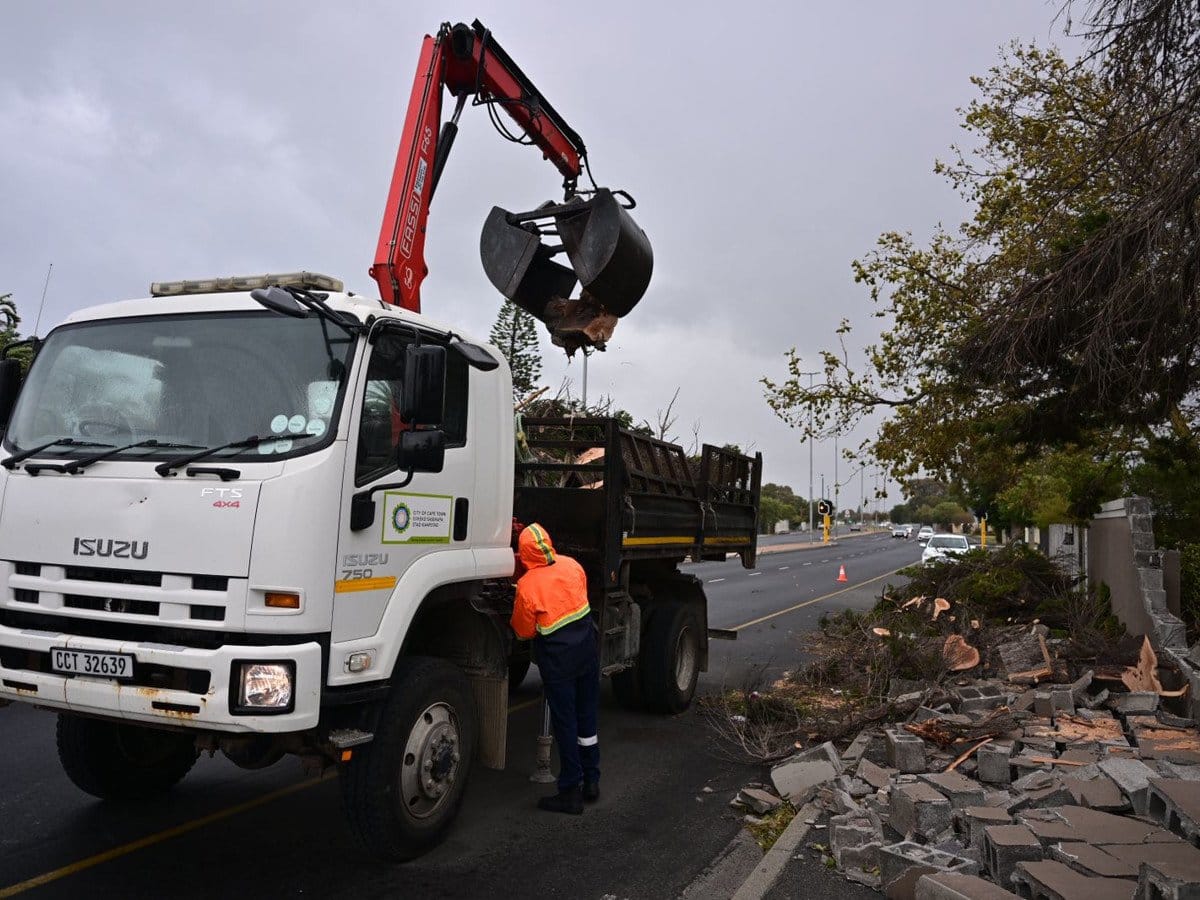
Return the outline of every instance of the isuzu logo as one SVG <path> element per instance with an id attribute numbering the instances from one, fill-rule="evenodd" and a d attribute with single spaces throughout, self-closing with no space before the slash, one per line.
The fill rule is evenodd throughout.
<path id="1" fill-rule="evenodd" d="M 106 557 L 143 560 L 148 556 L 148 541 L 136 541 L 94 538 L 74 537 L 73 555 L 83 557 Z"/>

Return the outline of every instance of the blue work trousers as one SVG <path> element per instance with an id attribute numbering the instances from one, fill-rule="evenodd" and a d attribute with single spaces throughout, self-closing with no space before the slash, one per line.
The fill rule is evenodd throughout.
<path id="1" fill-rule="evenodd" d="M 598 784 L 600 776 L 597 726 L 598 712 L 599 674 L 598 656 L 592 639 L 586 659 L 579 660 L 574 677 L 544 681 L 544 693 L 550 709 L 553 733 L 558 745 L 560 768 L 558 787 L 561 792 L 579 787 L 581 783 Z"/>

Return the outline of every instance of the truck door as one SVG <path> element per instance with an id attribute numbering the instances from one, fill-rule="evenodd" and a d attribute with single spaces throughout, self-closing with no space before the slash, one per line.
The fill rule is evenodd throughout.
<path id="1" fill-rule="evenodd" d="M 375 634 L 386 606 L 402 576 L 423 556 L 456 551 L 465 555 L 455 565 L 471 561 L 462 527 L 455 529 L 455 499 L 469 494 L 474 478 L 474 464 L 467 449 L 467 366 L 459 354 L 448 353 L 443 425 L 446 447 L 442 472 L 417 472 L 406 486 L 394 486 L 406 480 L 407 472 L 398 470 L 397 451 L 402 433 L 413 428 L 400 417 L 400 400 L 405 368 L 405 353 L 414 338 L 410 329 L 385 329 L 370 348 L 365 375 L 357 384 L 356 411 L 352 419 L 335 584 L 333 640 L 342 642 Z M 377 487 L 372 496 L 375 508 L 369 522 L 351 522 L 352 497 Z M 406 598 L 416 605 L 423 598 Z"/>

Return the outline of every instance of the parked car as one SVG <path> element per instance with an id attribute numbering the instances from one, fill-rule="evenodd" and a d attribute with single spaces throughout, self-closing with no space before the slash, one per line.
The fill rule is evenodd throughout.
<path id="1" fill-rule="evenodd" d="M 949 534 L 938 534 L 930 536 L 922 553 L 922 562 L 925 563 L 953 556 L 960 556 L 970 551 L 970 544 L 965 536 Z"/>
<path id="2" fill-rule="evenodd" d="M 934 535 L 934 529 L 930 525 L 925 525 L 920 528 L 917 535 L 917 539 L 919 543 L 924 544 Z"/>
<path id="3" fill-rule="evenodd" d="M 892 538 L 901 538 L 906 539 L 909 535 L 909 527 L 903 524 L 893 525 L 891 531 Z"/>

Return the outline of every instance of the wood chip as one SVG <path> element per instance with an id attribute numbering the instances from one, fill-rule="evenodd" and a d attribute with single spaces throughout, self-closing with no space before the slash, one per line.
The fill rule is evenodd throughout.
<path id="1" fill-rule="evenodd" d="M 989 737 L 981 741 L 963 753 L 958 757 L 947 767 L 945 771 L 953 771 L 962 763 L 975 753 L 983 746 L 990 743 L 993 739 Z"/>

